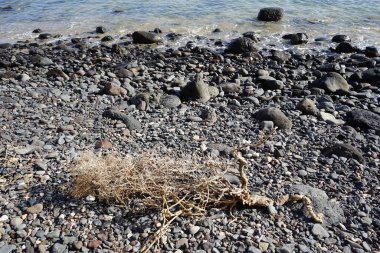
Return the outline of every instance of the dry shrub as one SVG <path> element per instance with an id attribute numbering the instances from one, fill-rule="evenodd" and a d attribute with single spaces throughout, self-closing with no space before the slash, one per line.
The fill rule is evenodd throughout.
<path id="1" fill-rule="evenodd" d="M 183 215 L 203 215 L 208 206 L 232 205 L 236 200 L 232 193 L 239 190 L 228 182 L 223 175 L 232 168 L 225 163 L 207 162 L 200 162 L 193 159 L 177 159 L 167 156 L 161 156 L 157 154 L 129 155 L 122 157 L 113 154 L 101 156 L 90 153 L 85 153 L 72 169 L 73 176 L 71 190 L 74 197 L 85 197 L 89 195 L 93 195 L 106 202 L 115 202 L 131 206 L 131 203 L 138 211 L 145 208 L 162 210 L 166 216 L 173 216 L 174 212 L 181 210 Z"/>
<path id="2" fill-rule="evenodd" d="M 201 162 L 196 159 L 176 159 L 166 156 L 161 156 L 157 154 L 129 155 L 122 157 L 115 155 L 96 155 L 92 153 L 85 153 L 72 169 L 73 177 L 71 188 L 72 195 L 76 197 L 85 197 L 89 195 L 95 196 L 104 201 L 124 204 L 139 212 L 146 209 L 153 209 L 160 210 L 165 219 L 164 225 L 155 233 L 153 237 L 143 248 L 141 252 L 148 252 L 159 240 L 176 217 L 184 215 L 196 216 L 205 214 L 208 207 L 228 207 L 232 208 L 238 203 L 249 206 L 269 206 L 275 204 L 274 200 L 264 196 L 252 195 L 248 189 L 248 179 L 245 173 L 247 162 L 236 150 L 234 155 L 239 164 L 239 176 L 241 187 L 233 186 L 225 177 L 225 173 L 230 172 L 232 166 L 219 162 Z M 303 195 L 285 195 L 280 198 L 276 205 L 282 205 L 290 201 L 302 201 L 311 218 L 317 222 L 322 222 L 323 215 L 314 212 L 309 198 Z"/>

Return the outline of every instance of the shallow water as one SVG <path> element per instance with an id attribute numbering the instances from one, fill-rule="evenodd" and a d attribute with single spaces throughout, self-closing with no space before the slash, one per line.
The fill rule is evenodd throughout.
<path id="1" fill-rule="evenodd" d="M 67 36 L 93 31 L 96 26 L 102 25 L 108 28 L 110 33 L 123 35 L 138 29 L 149 30 L 159 27 L 165 32 L 177 32 L 189 35 L 202 35 L 224 39 L 228 39 L 246 31 L 256 31 L 263 36 L 284 34 L 290 32 L 305 32 L 313 38 L 318 37 L 327 37 L 337 34 L 347 34 L 359 45 L 380 45 L 380 0 L 368 0 L 364 2 L 351 0 L 264 0 L 260 1 L 244 0 L 227 1 L 223 0 L 193 0 L 189 1 L 181 0 L 168 0 L 164 1 L 154 0 L 137 1 L 132 0 L 12 0 L 0 0 L 0 42 L 28 39 L 36 37 L 31 31 L 39 27 L 47 32 L 60 34 Z M 267 6 L 278 6 L 284 8 L 285 14 L 283 21 L 276 23 L 263 23 L 256 20 L 259 9 Z M 218 27 L 224 32 L 220 34 L 212 34 L 212 30 Z M 268 41 L 276 43 L 275 39 Z"/>

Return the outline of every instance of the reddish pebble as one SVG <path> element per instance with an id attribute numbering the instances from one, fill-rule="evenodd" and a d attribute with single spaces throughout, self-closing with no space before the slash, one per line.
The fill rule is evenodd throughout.
<path id="1" fill-rule="evenodd" d="M 102 241 L 98 240 L 93 240 L 89 242 L 87 246 L 89 249 L 95 249 L 99 247 L 102 243 Z"/>
<path id="2" fill-rule="evenodd" d="M 104 149 L 108 149 L 112 148 L 112 146 L 111 142 L 106 139 L 104 139 L 99 141 L 95 144 L 95 148 L 99 149 L 100 148 Z"/>

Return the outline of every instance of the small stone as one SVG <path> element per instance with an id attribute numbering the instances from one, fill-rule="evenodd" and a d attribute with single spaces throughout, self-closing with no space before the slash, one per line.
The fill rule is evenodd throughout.
<path id="1" fill-rule="evenodd" d="M 296 109 L 301 111 L 303 114 L 312 115 L 316 115 L 318 111 L 318 110 L 314 101 L 310 99 L 306 98 L 305 98 L 297 104 Z"/>
<path id="2" fill-rule="evenodd" d="M 36 204 L 28 208 L 27 208 L 26 212 L 27 210 L 27 213 L 34 214 L 38 214 L 42 212 L 43 210 L 43 204 L 39 203 L 40 204 Z"/>
<path id="3" fill-rule="evenodd" d="M 266 251 L 268 248 L 269 247 L 269 243 L 265 242 L 259 242 L 259 249 L 262 251 Z"/>
<path id="4" fill-rule="evenodd" d="M 267 107 L 267 108 L 262 109 L 255 113 L 254 116 L 256 120 L 263 121 L 273 121 L 274 125 L 278 127 L 280 129 L 291 129 L 292 125 L 292 123 L 284 113 L 279 109 L 271 107 Z"/>
<path id="5" fill-rule="evenodd" d="M 112 143 L 108 140 L 106 139 L 104 139 L 99 141 L 95 144 L 95 148 L 98 149 L 102 148 L 103 149 L 108 149 L 112 148 Z"/>
<path id="6" fill-rule="evenodd" d="M 87 249 L 88 248 L 93 250 L 98 248 L 102 243 L 102 241 L 98 240 L 94 240 L 90 241 L 87 245 Z"/>
<path id="7" fill-rule="evenodd" d="M 171 109 L 171 108 L 175 108 L 181 105 L 181 101 L 179 97 L 174 95 L 165 95 L 160 98 L 160 104 L 165 107 Z"/>
<path id="8" fill-rule="evenodd" d="M 274 128 L 274 124 L 273 121 L 261 121 L 259 124 L 260 129 L 265 130 L 271 130 Z"/>
<path id="9" fill-rule="evenodd" d="M 10 253 L 16 250 L 16 246 L 14 245 L 10 245 L 6 244 L 0 247 L 0 253 Z"/>
<path id="10" fill-rule="evenodd" d="M 0 222 L 7 222 L 9 219 L 10 218 L 6 215 L 2 215 L 0 218 Z"/>
<path id="11" fill-rule="evenodd" d="M 314 224 L 313 228 L 312 229 L 312 234 L 318 237 L 324 238 L 328 238 L 330 236 L 328 232 L 322 225 L 318 224 Z"/>
<path id="12" fill-rule="evenodd" d="M 104 88 L 104 92 L 109 95 L 118 96 L 124 96 L 128 94 L 128 91 L 125 89 L 111 82 L 109 83 L 107 83 Z"/>
<path id="13" fill-rule="evenodd" d="M 82 250 L 81 249 L 83 246 L 83 242 L 82 241 L 78 241 L 74 243 L 74 248 L 78 250 Z"/>
<path id="14" fill-rule="evenodd" d="M 298 173 L 299 176 L 302 177 L 306 177 L 308 174 L 309 173 L 305 170 L 299 170 Z"/>
<path id="15" fill-rule="evenodd" d="M 179 249 L 184 248 L 188 248 L 189 244 L 188 246 L 188 239 L 186 238 L 182 238 L 176 241 L 176 248 Z"/>
<path id="16" fill-rule="evenodd" d="M 19 217 L 15 217 L 11 219 L 10 224 L 13 226 L 17 226 L 22 224 L 23 223 L 23 219 Z"/>
<path id="17" fill-rule="evenodd" d="M 64 253 L 66 251 L 67 247 L 68 246 L 59 243 L 55 243 L 52 248 L 52 253 Z"/>
<path id="18" fill-rule="evenodd" d="M 200 227 L 198 226 L 190 226 L 189 230 L 190 234 L 195 235 L 200 229 Z"/>

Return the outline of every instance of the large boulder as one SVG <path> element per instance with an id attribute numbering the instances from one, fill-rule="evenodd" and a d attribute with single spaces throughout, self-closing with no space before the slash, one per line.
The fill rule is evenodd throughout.
<path id="1" fill-rule="evenodd" d="M 283 18 L 284 12 L 282 8 L 276 7 L 267 7 L 269 8 L 264 8 L 259 11 L 258 17 L 257 17 L 259 21 L 279 21 Z"/>
<path id="2" fill-rule="evenodd" d="M 228 47 L 226 51 L 229 53 L 238 54 L 244 53 L 255 52 L 257 51 L 257 48 L 255 46 L 255 41 L 247 37 L 242 37 L 232 40 Z"/>
<path id="3" fill-rule="evenodd" d="M 139 44 L 151 44 L 158 43 L 162 41 L 161 37 L 154 33 L 143 31 L 135 31 L 132 35 L 133 42 Z"/>
<path id="4" fill-rule="evenodd" d="M 379 134 L 380 134 L 380 115 L 377 114 L 370 111 L 359 109 L 351 111 L 347 115 L 347 124 L 355 128 L 359 128 L 363 130 L 373 129 L 374 130 Z"/>
<path id="5" fill-rule="evenodd" d="M 330 157 L 333 155 L 335 155 L 339 157 L 353 158 L 359 161 L 359 162 L 363 162 L 364 160 L 362 153 L 355 147 L 349 144 L 345 143 L 337 143 L 327 147 L 322 151 L 323 155 Z"/>
<path id="6" fill-rule="evenodd" d="M 190 82 L 182 89 L 181 94 L 181 98 L 184 100 L 196 100 L 203 103 L 207 102 L 211 97 L 209 91 L 209 86 L 203 80 L 203 75 L 202 73 L 198 73 L 194 81 Z"/>
<path id="7" fill-rule="evenodd" d="M 325 90 L 326 91 L 334 93 L 334 92 L 341 91 L 348 92 L 350 88 L 350 87 L 346 80 L 338 73 L 334 72 L 330 72 L 321 78 L 312 83 L 312 86 L 317 88 L 321 88 Z"/>
<path id="8" fill-rule="evenodd" d="M 255 119 L 259 121 L 272 121 L 276 127 L 277 126 L 280 129 L 291 129 L 292 125 L 292 123 L 288 118 L 280 109 L 272 107 L 268 107 L 260 110 L 254 114 Z"/>
<path id="9" fill-rule="evenodd" d="M 345 223 L 346 219 L 343 210 L 337 202 L 330 200 L 328 196 L 325 191 L 312 187 L 308 185 L 293 185 L 289 187 L 288 194 L 301 194 L 305 195 L 311 199 L 313 207 L 315 212 L 324 214 L 323 223 L 327 225 L 336 225 L 340 223 Z"/>

